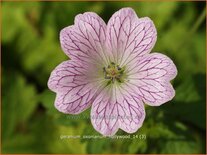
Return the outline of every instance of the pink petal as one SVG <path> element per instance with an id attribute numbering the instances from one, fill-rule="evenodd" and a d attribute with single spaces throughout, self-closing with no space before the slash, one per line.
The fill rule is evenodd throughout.
<path id="1" fill-rule="evenodd" d="M 133 133 L 137 131 L 142 125 L 143 122 L 145 118 L 145 112 L 144 105 L 139 96 L 135 95 L 134 96 L 131 92 L 130 93 L 131 89 L 128 90 L 126 87 L 122 86 L 118 91 L 117 89 L 117 102 L 119 103 L 118 106 L 117 104 L 120 117 L 119 122 L 119 127 L 123 130 L 129 133 Z"/>
<path id="2" fill-rule="evenodd" d="M 141 127 L 145 117 L 145 113 L 143 103 L 137 98 L 130 95 L 127 91 L 122 88 L 121 88 L 114 86 L 110 88 L 105 88 L 97 97 L 92 105 L 91 116 L 91 120 L 94 127 L 97 131 L 104 135 L 108 136 L 112 136 L 118 131 L 118 127 L 125 131 L 129 133 L 131 133 L 135 132 Z"/>
<path id="3" fill-rule="evenodd" d="M 60 33 L 60 38 L 61 46 L 63 50 L 71 59 L 75 59 L 88 62 L 94 61 L 97 64 L 104 62 L 108 62 L 105 55 L 105 51 L 106 52 L 104 48 L 105 44 L 104 43 L 106 38 L 105 35 L 106 24 L 105 23 L 97 14 L 90 12 L 85 12 L 87 13 L 77 15 L 75 18 L 75 24 L 71 26 L 64 28 Z"/>
<path id="4" fill-rule="evenodd" d="M 83 66 L 80 62 L 71 60 L 62 63 L 55 68 L 51 74 L 48 83 L 48 87 L 53 91 L 57 93 L 56 99 L 55 102 L 55 106 L 60 112 L 72 114 L 77 114 L 88 108 L 90 106 L 94 99 L 94 97 L 98 91 L 99 86 L 98 81 L 95 77 L 96 76 L 92 77 L 93 76 L 91 70 L 95 71 L 94 67 L 87 68 L 87 66 Z M 85 67 L 89 70 L 87 70 L 83 67 Z"/>
<path id="5" fill-rule="evenodd" d="M 93 103 L 92 105 L 91 114 L 91 120 L 92 124 L 96 130 L 102 134 L 107 136 L 111 136 L 115 134 L 118 130 L 118 118 L 117 120 L 118 112 L 117 107 L 115 103 L 114 89 L 106 90 L 104 89 L 97 97 Z"/>
<path id="6" fill-rule="evenodd" d="M 107 42 L 108 46 L 112 51 L 114 61 L 120 65 L 121 66 L 123 66 L 135 59 L 137 57 L 141 57 L 147 53 L 149 53 L 153 47 L 156 41 L 156 38 L 157 34 L 156 29 L 153 23 L 148 17 L 142 18 L 138 18 L 135 12 L 130 8 L 125 8 L 118 11 L 112 16 L 107 25 Z"/>
<path id="7" fill-rule="evenodd" d="M 128 80 L 129 78 L 128 85 L 130 86 L 134 89 L 137 94 L 139 94 L 143 101 L 152 106 L 158 106 L 170 100 L 175 96 L 175 92 L 170 82 L 177 74 L 177 70 L 176 67 L 171 59 L 164 55 L 162 54 L 154 53 L 144 57 L 141 61 L 137 62 L 135 66 L 132 68 L 127 69 L 128 75 Z"/>

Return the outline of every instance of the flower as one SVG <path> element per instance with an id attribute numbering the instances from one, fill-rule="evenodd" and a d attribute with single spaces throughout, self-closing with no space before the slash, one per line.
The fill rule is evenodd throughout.
<path id="1" fill-rule="evenodd" d="M 103 135 L 112 136 L 117 132 L 119 128 L 128 133 L 134 133 L 141 127 L 145 118 L 145 114 L 144 103 L 153 106 L 158 106 L 174 98 L 175 92 L 170 82 L 177 75 L 177 70 L 172 60 L 163 54 L 155 53 L 149 54 L 156 41 L 157 35 L 156 29 L 152 21 L 149 17 L 138 18 L 134 10 L 130 8 L 124 8 L 114 13 L 107 25 L 96 13 L 88 12 L 76 16 L 74 24 L 63 29 L 60 33 L 60 38 L 61 46 L 66 55 L 72 59 L 63 62 L 54 69 L 51 74 L 48 82 L 48 86 L 52 91 L 56 92 L 55 107 L 61 112 L 68 114 L 78 114 L 91 106 L 91 121 L 94 128 Z"/>

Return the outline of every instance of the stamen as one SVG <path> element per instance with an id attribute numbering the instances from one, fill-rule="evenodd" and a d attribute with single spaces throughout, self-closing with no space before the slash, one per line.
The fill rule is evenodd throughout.
<path id="1" fill-rule="evenodd" d="M 103 67 L 104 77 L 106 79 L 111 81 L 107 83 L 109 84 L 112 83 L 114 83 L 116 81 L 121 82 L 119 83 L 123 82 L 123 79 L 124 69 L 122 68 L 118 65 L 117 65 L 113 62 L 111 62 L 107 67 Z"/>

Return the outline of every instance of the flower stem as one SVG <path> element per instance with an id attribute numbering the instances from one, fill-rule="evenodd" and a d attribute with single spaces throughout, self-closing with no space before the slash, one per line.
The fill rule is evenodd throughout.
<path id="1" fill-rule="evenodd" d="M 182 48 L 185 43 L 189 41 L 190 37 L 191 39 L 192 37 L 200 26 L 205 19 L 206 15 L 206 7 L 205 7 L 200 15 L 196 21 L 192 28 L 188 34 L 186 38 L 183 42 L 182 41 L 178 47 L 177 45 L 178 48 L 176 49 L 178 49 Z"/>
<path id="2" fill-rule="evenodd" d="M 202 23 L 205 19 L 206 15 L 206 8 L 203 9 L 205 10 L 203 10 L 195 24 L 193 26 L 191 30 L 189 35 L 193 35 L 197 30 Z"/>

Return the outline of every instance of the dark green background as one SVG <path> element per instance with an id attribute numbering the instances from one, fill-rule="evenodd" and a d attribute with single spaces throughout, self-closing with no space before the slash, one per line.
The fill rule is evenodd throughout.
<path id="1" fill-rule="evenodd" d="M 205 16 L 205 2 L 2 2 L 2 9 L 2 106 L 2 152 L 5 153 L 205 153 L 205 138 L 206 126 L 205 121 L 206 75 L 205 68 L 206 64 L 205 45 L 206 41 Z M 176 92 L 175 98 L 171 101 L 159 107 L 152 107 L 146 106 L 146 119 L 141 129 L 130 136 L 137 135 L 146 135 L 146 139 L 60 139 L 60 135 L 100 135 L 93 128 L 88 118 L 90 114 L 90 109 L 81 114 L 77 117 L 72 117 L 59 113 L 54 107 L 55 94 L 47 89 L 47 83 L 50 73 L 55 67 L 64 60 L 68 59 L 61 50 L 59 40 L 59 33 L 61 29 L 73 23 L 75 15 L 88 11 L 92 11 L 97 13 L 107 22 L 111 15 L 119 9 L 126 6 L 134 8 L 139 17 L 149 16 L 154 22 L 158 32 L 158 39 L 153 51 L 164 53 L 172 59 L 178 68 L 178 75 L 172 82 Z M 126 135 L 128 134 L 120 130 L 117 135 Z"/>

